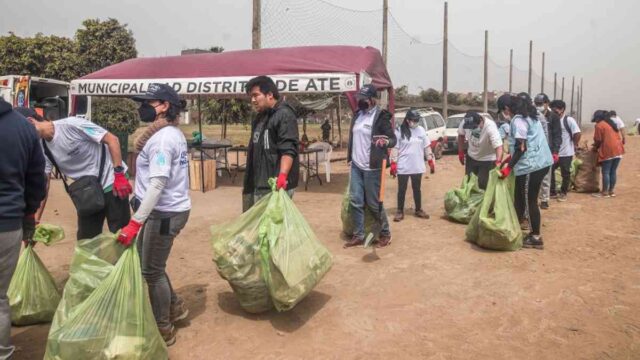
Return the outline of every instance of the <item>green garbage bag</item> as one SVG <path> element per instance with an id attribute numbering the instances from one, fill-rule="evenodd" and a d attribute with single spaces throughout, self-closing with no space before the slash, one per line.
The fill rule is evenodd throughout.
<path id="1" fill-rule="evenodd" d="M 20 256 L 13 276 L 7 291 L 7 295 L 11 309 L 11 323 L 19 326 L 50 322 L 52 319 L 60 300 L 60 294 L 52 277 L 34 250 L 32 245 L 28 245 Z M 64 238 L 64 232 L 61 227 L 48 224 L 39 224 L 36 228 L 34 235 L 34 241 L 43 243 L 48 246 Z"/>
<path id="2" fill-rule="evenodd" d="M 448 191 L 445 195 L 444 203 L 447 216 L 452 220 L 464 224 L 468 224 L 474 214 L 482 201 L 485 192 L 479 188 L 477 176 L 475 174 L 471 174 L 464 177 L 460 188 L 455 188 Z"/>
<path id="3" fill-rule="evenodd" d="M 269 196 L 266 210 L 259 225 L 260 251 L 262 262 L 263 274 L 270 292 L 272 301 L 278 311 L 286 311 L 291 309 L 307 295 L 320 281 L 332 266 L 332 257 L 328 250 L 320 243 L 304 218 L 284 190 L 275 191 L 275 183 L 271 178 L 272 186 L 274 190 Z"/>
<path id="4" fill-rule="evenodd" d="M 348 184 L 342 200 L 341 206 L 341 217 L 343 233 L 348 236 L 352 236 L 354 232 L 354 225 L 352 215 L 352 209 L 350 205 L 350 193 L 349 191 L 350 185 Z M 379 232 L 379 227 L 374 226 L 376 222 L 375 216 L 367 206 L 365 206 L 365 234 L 373 233 L 373 236 L 377 238 L 378 234 L 372 232 Z"/>
<path id="5" fill-rule="evenodd" d="M 578 170 L 582 164 L 582 160 L 577 158 L 573 158 L 570 169 L 570 189 L 575 189 L 575 181 Z M 556 191 L 560 193 L 562 182 L 562 175 L 561 170 L 559 167 L 555 171 L 556 187 Z"/>
<path id="6" fill-rule="evenodd" d="M 115 235 L 105 234 L 93 239 L 80 241 L 76 248 L 71 268 L 70 280 L 65 287 L 63 298 L 56 313 L 48 337 L 45 359 L 168 359 L 167 348 L 158 330 L 149 301 L 147 286 L 142 277 L 139 257 L 135 245 L 125 249 L 115 241 Z M 117 254 L 122 254 L 116 262 Z M 69 297 L 67 290 L 72 290 Z"/>
<path id="7" fill-rule="evenodd" d="M 213 258 L 219 275 L 229 282 L 242 308 L 249 313 L 259 313 L 267 311 L 274 307 L 262 272 L 261 259 L 259 253 L 260 247 L 258 229 L 262 216 L 266 210 L 268 203 L 268 196 L 263 198 L 247 211 L 242 214 L 239 218 L 227 223 L 211 227 Z"/>
<path id="8" fill-rule="evenodd" d="M 11 322 L 15 325 L 29 325 L 51 321 L 60 300 L 60 295 L 53 279 L 31 245 L 28 245 L 19 257 L 18 262 L 7 292 L 11 309 Z"/>
<path id="9" fill-rule="evenodd" d="M 515 176 L 512 175 L 508 178 L 504 180 L 499 179 L 500 173 L 497 168 L 490 172 L 487 188 L 482 202 L 479 209 L 474 215 L 466 229 L 466 240 L 484 248 L 494 250 L 512 251 L 520 249 L 522 245 L 523 236 L 513 202 L 513 194 L 515 186 Z"/>

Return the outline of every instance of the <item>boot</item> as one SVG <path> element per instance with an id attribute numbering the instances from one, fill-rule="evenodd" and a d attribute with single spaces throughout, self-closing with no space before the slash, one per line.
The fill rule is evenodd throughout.
<path id="1" fill-rule="evenodd" d="M 395 216 L 393 220 L 395 222 L 399 222 L 403 220 L 404 219 L 404 215 L 403 211 L 397 211 Z"/>
<path id="2" fill-rule="evenodd" d="M 427 219 L 431 218 L 430 217 L 427 213 L 420 209 L 419 209 L 415 211 L 415 216 L 419 218 Z"/>

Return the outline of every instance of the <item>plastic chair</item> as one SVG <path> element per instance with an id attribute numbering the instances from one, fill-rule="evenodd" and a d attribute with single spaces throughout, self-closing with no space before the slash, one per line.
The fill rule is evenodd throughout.
<path id="1" fill-rule="evenodd" d="M 324 164 L 325 168 L 326 180 L 327 183 L 330 183 L 331 165 L 331 155 L 333 148 L 329 143 L 321 142 L 316 142 L 308 146 L 309 149 L 314 149 L 318 148 L 322 149 L 322 152 L 318 153 L 318 165 Z M 310 156 L 310 164 L 315 167 L 315 156 Z M 306 172 L 303 172 L 303 181 L 306 181 L 306 176 L 307 176 Z"/>

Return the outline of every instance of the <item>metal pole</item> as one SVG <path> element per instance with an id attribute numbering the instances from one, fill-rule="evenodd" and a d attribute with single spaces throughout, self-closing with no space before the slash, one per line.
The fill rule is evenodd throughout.
<path id="1" fill-rule="evenodd" d="M 383 33 L 382 54 L 385 65 L 387 64 L 388 52 L 388 0 L 383 0 Z"/>
<path id="2" fill-rule="evenodd" d="M 580 122 L 582 125 L 583 105 L 583 95 L 584 91 L 583 78 L 581 78 L 580 81 L 580 97 L 579 106 Z"/>
<path id="3" fill-rule="evenodd" d="M 204 165 L 204 154 L 202 146 L 202 141 L 201 139 L 200 148 L 200 154 L 201 186 L 201 190 L 204 194 L 205 190 L 205 186 Z M 198 118 L 199 130 L 201 138 L 202 140 L 204 137 L 202 130 L 202 126 L 201 105 L 201 98 L 199 94 L 198 97 L 198 107 L 197 105 L 198 111 Z"/>
<path id="4" fill-rule="evenodd" d="M 510 56 L 509 75 L 509 93 L 512 93 L 513 74 L 513 49 L 510 49 Z"/>
<path id="5" fill-rule="evenodd" d="M 252 49 L 261 49 L 261 0 L 253 0 L 253 12 L 252 35 Z"/>
<path id="6" fill-rule="evenodd" d="M 442 84 L 443 88 L 442 93 L 443 113 L 442 113 L 445 120 L 448 116 L 448 2 L 444 2 L 444 20 L 443 43 L 443 79 Z"/>
<path id="7" fill-rule="evenodd" d="M 542 65 L 541 84 L 541 93 L 544 93 L 544 89 L 545 73 L 545 52 L 543 52 L 542 55 Z"/>
<path id="8" fill-rule="evenodd" d="M 532 85 L 532 55 L 533 45 L 533 41 L 530 41 L 529 54 L 529 63 L 528 82 L 528 94 L 531 95 Z"/>
<path id="9" fill-rule="evenodd" d="M 571 91 L 570 112 L 570 116 L 573 116 L 574 104 L 574 100 L 575 82 L 575 77 L 576 76 L 572 77 L 572 87 Z"/>
<path id="10" fill-rule="evenodd" d="M 557 97 L 557 73 L 554 73 L 554 86 L 553 99 L 555 100 Z"/>
<path id="11" fill-rule="evenodd" d="M 485 40 L 484 63 L 484 75 L 483 98 L 483 110 L 485 113 L 488 112 L 488 32 L 489 31 L 485 30 Z"/>
<path id="12" fill-rule="evenodd" d="M 576 115 L 575 117 L 577 122 L 580 123 L 580 116 L 579 109 L 580 95 L 581 89 L 579 85 L 577 85 L 576 100 Z"/>
<path id="13" fill-rule="evenodd" d="M 565 88 L 565 79 L 566 78 L 562 77 L 561 94 L 561 100 L 564 100 Z"/>
<path id="14" fill-rule="evenodd" d="M 337 118 L 338 126 L 338 138 L 339 136 L 338 143 L 340 148 L 344 147 L 342 146 L 341 125 L 341 100 L 341 95 L 339 95 L 338 98 L 338 114 Z"/>

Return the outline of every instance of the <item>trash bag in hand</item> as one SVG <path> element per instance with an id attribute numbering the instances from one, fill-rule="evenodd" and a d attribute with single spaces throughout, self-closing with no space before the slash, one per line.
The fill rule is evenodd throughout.
<path id="1" fill-rule="evenodd" d="M 483 248 L 494 250 L 512 251 L 520 249 L 522 245 L 523 236 L 513 202 L 513 196 L 515 185 L 515 176 L 513 175 L 504 180 L 499 179 L 500 173 L 496 168 L 490 172 L 487 188 L 485 192 L 483 201 L 466 228 L 466 237 L 467 241 L 474 243 Z"/>
<path id="2" fill-rule="evenodd" d="M 142 277 L 139 256 L 135 245 L 124 249 L 116 240 L 115 235 L 105 234 L 90 240 L 81 240 L 77 246 L 71 268 L 71 277 L 64 290 L 63 298 L 57 311 L 48 336 L 45 359 L 168 359 L 167 348 L 159 332 L 152 312 L 146 284 Z"/>
<path id="3" fill-rule="evenodd" d="M 249 313 L 259 313 L 267 311 L 274 307 L 262 272 L 261 260 L 259 252 L 259 235 L 258 230 L 261 219 L 268 205 L 269 195 L 262 199 L 236 219 L 228 223 L 211 227 L 213 254 L 213 259 L 216 264 L 219 275 L 229 282 L 242 308 Z"/>
<path id="4" fill-rule="evenodd" d="M 27 245 L 20 256 L 7 292 L 11 309 L 11 320 L 13 325 L 27 325 L 50 322 L 52 319 L 60 300 L 60 294 L 52 277 L 34 250 L 32 245 Z M 36 228 L 33 240 L 44 244 L 48 246 L 64 238 L 64 230 L 58 226 L 46 224 L 39 224 Z"/>
<path id="5" fill-rule="evenodd" d="M 348 236 L 352 236 L 354 232 L 353 209 L 350 204 L 350 184 L 348 184 L 342 200 L 341 207 L 341 217 L 343 233 Z M 377 238 L 379 234 L 374 232 L 379 232 L 380 227 L 374 226 L 376 223 L 376 219 L 374 213 L 366 205 L 364 209 L 365 215 L 365 234 L 373 233 L 374 238 Z"/>
<path id="6" fill-rule="evenodd" d="M 286 311 L 291 309 L 306 296 L 310 293 L 332 266 L 332 257 L 328 250 L 321 244 L 302 215 L 296 207 L 291 199 L 282 189 L 271 193 L 268 200 L 268 204 L 259 227 L 260 245 L 263 273 L 274 304 L 278 311 Z"/>
<path id="7" fill-rule="evenodd" d="M 447 216 L 452 220 L 467 225 L 482 202 L 484 195 L 484 191 L 479 188 L 477 176 L 475 174 L 471 174 L 464 177 L 460 188 L 455 188 L 448 191 L 445 195 L 444 203 Z"/>

